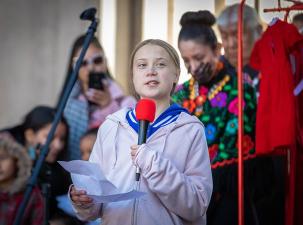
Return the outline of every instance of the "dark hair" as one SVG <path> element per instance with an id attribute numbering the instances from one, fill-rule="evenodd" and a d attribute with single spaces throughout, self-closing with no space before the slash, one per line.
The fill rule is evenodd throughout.
<path id="1" fill-rule="evenodd" d="M 24 118 L 23 123 L 19 125 L 12 128 L 6 129 L 3 131 L 8 131 L 16 140 L 18 142 L 23 145 L 25 145 L 25 138 L 24 134 L 27 129 L 31 129 L 35 132 L 36 132 L 48 125 L 52 123 L 55 117 L 55 112 L 56 112 L 54 108 L 46 106 L 38 106 L 34 108 L 29 112 L 28 112 Z M 66 119 L 62 116 L 61 122 L 65 125 L 67 129 L 67 133 L 66 137 L 69 137 L 68 136 L 68 125 Z M 67 138 L 65 144 L 67 145 Z"/>
<path id="2" fill-rule="evenodd" d="M 295 22 L 302 21 L 303 23 L 303 13 L 300 13 L 296 14 L 293 18 L 293 22 Z"/>
<path id="3" fill-rule="evenodd" d="M 86 35 L 81 35 L 75 40 L 72 46 L 72 47 L 69 58 L 67 71 L 66 76 L 67 79 L 71 74 L 73 69 L 73 59 L 77 51 L 82 48 L 83 45 L 85 40 Z M 103 48 L 97 38 L 94 36 L 90 44 L 91 44 L 100 49 L 103 50 Z"/>
<path id="4" fill-rule="evenodd" d="M 178 43 L 183 40 L 185 41 L 189 40 L 193 40 L 204 45 L 209 45 L 212 49 L 216 49 L 217 47 L 217 38 L 211 26 L 215 25 L 216 19 L 212 13 L 206 10 L 201 10 L 195 12 L 191 11 L 184 13 L 181 18 L 180 23 L 182 27 L 180 31 L 178 39 Z"/>
<path id="5" fill-rule="evenodd" d="M 47 106 L 38 106 L 33 109 L 25 116 L 24 121 L 22 125 L 24 130 L 31 129 L 35 132 L 39 131 L 40 129 L 53 122 L 55 114 L 55 109 L 52 108 Z"/>
<path id="6" fill-rule="evenodd" d="M 64 90 L 66 89 L 67 82 L 69 79 L 72 73 L 73 69 L 73 59 L 77 51 L 82 48 L 83 45 L 86 37 L 87 36 L 83 34 L 77 38 L 76 39 L 73 44 L 72 47 L 69 57 L 67 71 L 65 77 L 65 79 L 62 90 L 59 96 L 57 104 L 58 104 L 59 100 L 62 98 Z M 91 45 L 96 46 L 94 47 L 101 49 L 103 52 L 103 48 L 102 46 L 96 37 L 94 36 L 90 44 Z M 108 77 L 108 78 L 112 79 L 112 77 L 109 70 L 107 68 L 106 74 Z"/>

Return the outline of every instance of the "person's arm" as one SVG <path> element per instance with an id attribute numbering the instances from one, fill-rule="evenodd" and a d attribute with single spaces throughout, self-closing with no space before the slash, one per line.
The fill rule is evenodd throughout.
<path id="1" fill-rule="evenodd" d="M 244 99 L 246 106 L 245 104 L 244 113 L 244 135 L 248 136 L 253 141 L 251 142 L 255 142 L 255 130 L 257 105 L 257 101 L 256 92 L 255 88 L 248 84 L 245 84 L 244 87 Z M 255 146 L 255 144 L 253 147 L 254 150 Z"/>
<path id="2" fill-rule="evenodd" d="M 101 217 L 102 204 L 100 203 L 94 203 L 92 199 L 88 197 L 85 190 L 77 190 L 72 184 L 68 193 L 69 198 L 72 204 L 73 209 L 79 219 L 85 221 L 94 220 Z"/>
<path id="3" fill-rule="evenodd" d="M 87 196 L 85 190 L 78 190 L 72 185 L 69 190 L 68 193 L 69 198 L 72 204 L 73 208 L 76 213 L 77 217 L 81 220 L 94 220 L 101 217 L 102 211 L 102 204 L 93 202 L 93 200 Z M 101 161 L 101 156 L 100 156 L 102 151 L 101 138 L 99 132 L 91 155 L 89 161 L 91 162 L 100 163 Z"/>
<path id="4" fill-rule="evenodd" d="M 136 155 L 135 162 L 142 170 L 142 176 L 146 179 L 149 189 L 158 196 L 162 203 L 172 212 L 184 219 L 190 221 L 194 221 L 205 215 L 211 197 L 212 189 L 212 178 L 210 166 L 210 163 L 204 130 L 201 126 L 197 126 L 194 132 L 183 137 L 188 138 L 191 143 L 190 149 L 182 149 L 182 143 L 180 143 L 180 149 L 175 149 L 176 152 L 181 151 L 189 151 L 186 159 L 186 166 L 184 171 L 179 171 L 173 163 L 169 159 L 164 157 L 162 154 L 151 149 L 145 144 L 140 146 Z"/>

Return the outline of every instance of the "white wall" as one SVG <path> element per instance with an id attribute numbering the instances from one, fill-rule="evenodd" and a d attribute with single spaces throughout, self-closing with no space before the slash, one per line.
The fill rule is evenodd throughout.
<path id="1" fill-rule="evenodd" d="M 0 0 L 0 32 L 1 36 L 0 47 L 0 129 L 6 126 L 10 126 L 20 121 L 25 114 L 36 105 L 41 104 L 54 105 L 63 84 L 70 47 L 74 39 L 81 33 L 86 32 L 88 23 L 80 20 L 79 16 L 82 11 L 90 6 L 98 6 L 99 1 L 95 0 L 53 0 L 49 1 L 33 0 L 21 1 L 23 0 Z"/>
<path id="2" fill-rule="evenodd" d="M 116 47 L 116 41 L 115 43 L 116 37 L 116 6 L 117 3 L 116 0 L 101 0 L 101 4 L 99 14 L 100 21 L 99 28 L 99 34 L 100 40 L 106 54 L 108 65 L 112 75 L 115 76 L 116 73 L 115 69 Z"/>

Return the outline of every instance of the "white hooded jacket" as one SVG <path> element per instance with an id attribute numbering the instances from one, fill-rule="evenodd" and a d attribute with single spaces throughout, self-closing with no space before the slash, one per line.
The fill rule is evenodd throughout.
<path id="1" fill-rule="evenodd" d="M 100 129 L 89 161 L 98 163 L 109 180 L 122 192 L 126 192 L 135 188 L 146 193 L 143 197 L 133 200 L 101 204 L 93 204 L 88 209 L 72 204 L 79 218 L 86 220 L 101 217 L 103 225 L 179 225 L 183 224 L 200 225 L 206 224 L 206 211 L 212 194 L 212 180 L 209 156 L 203 125 L 197 118 L 186 113 L 182 112 L 176 121 L 158 130 L 148 138 L 146 144 L 141 145 L 137 153 L 135 164 L 141 168 L 141 177 L 139 182 L 135 181 L 136 168 L 131 158 L 130 146 L 137 143 L 138 135 L 128 123 L 126 119 L 127 109 L 123 109 L 107 117 Z"/>

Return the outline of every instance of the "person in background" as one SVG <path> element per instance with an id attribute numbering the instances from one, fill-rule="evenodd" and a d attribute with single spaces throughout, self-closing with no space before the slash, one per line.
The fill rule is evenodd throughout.
<path id="1" fill-rule="evenodd" d="M 80 143 L 81 159 L 86 161 L 89 160 L 90 155 L 97 137 L 98 128 L 93 128 L 89 130 L 81 137 Z"/>
<path id="2" fill-rule="evenodd" d="M 253 163 L 252 169 L 246 169 L 247 173 L 251 173 L 248 171 L 254 171 L 253 166 L 255 166 L 255 171 L 261 171 L 259 172 L 255 172 L 256 175 L 255 180 L 250 180 L 249 175 L 245 177 L 246 188 L 252 187 L 250 192 L 255 194 L 254 195 L 250 194 L 246 195 L 246 199 L 251 200 L 253 204 L 251 204 L 252 214 L 256 223 L 263 224 L 284 224 L 284 216 L 285 176 L 286 167 L 284 157 L 279 156 L 273 156 L 257 157 L 258 160 L 263 160 L 263 164 L 262 162 Z M 263 32 L 261 20 L 255 9 L 247 5 L 244 5 L 243 16 L 243 38 L 242 42 L 243 48 L 243 75 L 246 82 L 251 84 L 256 90 L 258 101 L 259 93 L 259 82 L 261 82 L 262 76 L 259 72 L 257 72 L 248 65 L 250 60 L 251 60 L 253 47 L 260 38 Z M 236 74 L 236 70 L 238 62 L 237 57 L 238 50 L 237 47 L 237 36 L 238 10 L 241 4 L 235 4 L 227 7 L 221 12 L 217 20 L 217 23 L 222 40 L 222 44 L 225 52 L 223 59 L 225 66 L 230 69 L 227 72 Z M 243 123 L 247 123 L 245 119 Z"/>
<path id="3" fill-rule="evenodd" d="M 297 14 L 293 17 L 292 22 L 297 28 L 299 32 L 299 33 L 303 35 L 303 13 L 299 13 Z"/>
<path id="4" fill-rule="evenodd" d="M 23 147 L 10 138 L 0 137 L 0 225 L 4 225 L 13 224 L 17 214 L 17 211 L 23 199 L 27 180 L 30 176 L 32 165 L 31 160 Z M 34 187 L 28 204 L 23 214 L 23 217 L 21 221 L 21 225 L 41 225 L 44 221 L 44 203 L 43 198 L 38 187 Z"/>
<path id="5" fill-rule="evenodd" d="M 212 191 L 212 179 L 205 135 L 203 126 L 197 118 L 188 114 L 187 110 L 175 104 L 171 104 L 171 95 L 178 81 L 180 73 L 180 62 L 176 50 L 166 42 L 156 39 L 149 39 L 138 44 L 134 50 L 130 62 L 132 83 L 137 94 L 142 99 L 152 99 L 156 105 L 155 121 L 149 126 L 146 144 L 137 146 L 139 123 L 136 119 L 134 109 L 124 108 L 108 117 L 101 126 L 89 161 L 99 164 L 105 176 L 123 193 L 133 189 L 147 193 L 139 199 L 97 204 L 85 194 L 85 190 L 78 190 L 74 187 L 71 188 L 70 195 L 73 206 L 79 217 L 83 219 L 90 219 L 101 218 L 104 225 L 119 224 L 143 224 L 147 225 L 158 224 L 172 225 L 177 224 L 192 224 L 206 225 L 206 212 Z M 141 177 L 139 181 L 135 180 L 136 167 L 141 168 Z"/>
<path id="6" fill-rule="evenodd" d="M 257 13 L 255 9 L 247 5 L 244 5 L 243 12 L 243 38 L 242 42 L 243 46 L 243 74 L 245 82 L 249 83 L 255 88 L 257 93 L 257 98 L 259 94 L 259 81 L 260 79 L 258 71 L 253 70 L 249 65 L 250 58 L 252 51 L 253 47 L 257 40 L 261 37 L 263 30 L 260 18 Z M 217 23 L 222 40 L 222 46 L 224 50 L 224 55 L 222 56 L 222 60 L 231 73 L 236 74 L 237 66 L 238 62 L 237 53 L 238 52 L 237 47 L 238 42 L 237 33 L 238 12 L 239 4 L 233 4 L 233 5 L 226 7 L 220 14 L 217 20 Z"/>
<path id="7" fill-rule="evenodd" d="M 98 128 L 93 128 L 89 130 L 81 137 L 80 143 L 81 159 L 82 160 L 88 161 L 97 137 Z M 68 198 L 68 195 L 57 196 L 58 206 L 58 207 L 68 214 L 76 218 L 76 214 L 73 210 L 72 204 Z M 94 221 L 89 221 L 85 222 L 85 225 L 97 225 L 101 224 L 101 222 L 100 218 Z"/>
<path id="8" fill-rule="evenodd" d="M 79 72 L 77 81 L 68 100 L 64 113 L 70 128 L 68 152 L 68 156 L 70 160 L 76 159 L 80 159 L 81 155 L 79 147 L 80 141 L 80 137 L 89 129 L 93 127 L 98 127 L 105 120 L 106 116 L 124 107 L 132 107 L 136 104 L 136 100 L 133 97 L 125 95 L 120 87 L 110 74 L 107 65 L 107 60 L 103 48 L 95 36 L 88 48 Z M 73 44 L 69 61 L 66 81 L 71 74 L 74 66 L 78 58 L 84 42 L 85 36 L 81 35 Z"/>
<path id="9" fill-rule="evenodd" d="M 38 177 L 38 184 L 41 189 L 46 186 L 50 185 L 50 189 L 48 191 L 48 199 L 47 197 L 49 216 L 50 221 L 54 217 L 64 217 L 66 216 L 57 206 L 56 196 L 66 194 L 71 183 L 70 176 L 57 162 L 57 160 L 64 160 L 66 157 L 66 149 L 68 133 L 68 126 L 64 116 L 59 123 L 55 132 L 54 137 L 50 145 L 48 154 L 47 155 Z M 53 121 L 55 116 L 55 109 L 48 106 L 36 106 L 26 115 L 22 123 L 13 127 L 4 129 L 0 132 L 0 136 L 6 136 L 13 139 L 23 146 L 24 146 L 28 154 L 34 163 L 39 155 L 41 148 L 45 143 Z"/>
<path id="10" fill-rule="evenodd" d="M 182 16 L 180 23 L 182 27 L 179 35 L 178 46 L 188 72 L 192 75 L 191 79 L 178 87 L 176 92 L 172 97 L 173 101 L 182 105 L 201 120 L 205 127 L 214 185 L 212 199 L 207 214 L 207 225 L 232 225 L 237 223 L 237 160 L 238 156 L 237 143 L 238 122 L 237 75 L 234 67 L 237 63 L 236 58 L 236 38 L 231 36 L 238 31 L 225 30 L 226 34 L 223 46 L 228 47 L 227 56 L 220 56 L 220 47 L 212 27 L 217 19 L 208 11 L 198 11 L 196 12 L 187 12 Z M 257 157 L 255 153 L 255 128 L 256 106 L 256 94 L 249 75 L 250 69 L 244 84 L 244 130 L 243 147 L 245 163 L 245 224 L 267 224 L 270 220 L 274 221 L 274 211 L 269 206 L 274 196 L 270 194 L 275 186 L 273 167 L 271 159 Z M 246 37 L 244 43 L 244 49 L 250 49 L 252 39 Z M 228 58 L 232 61 L 233 65 L 229 63 Z M 263 208 L 268 214 L 263 214 Z"/>

